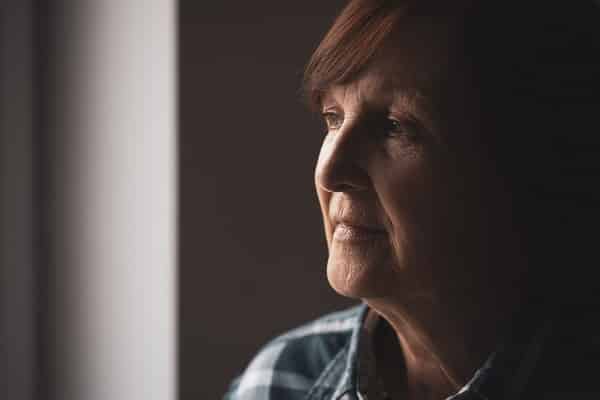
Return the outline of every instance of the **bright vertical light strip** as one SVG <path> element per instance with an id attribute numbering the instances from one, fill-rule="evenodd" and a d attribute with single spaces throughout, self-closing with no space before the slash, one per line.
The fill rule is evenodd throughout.
<path id="1" fill-rule="evenodd" d="M 46 98 L 48 129 L 49 172 L 48 219 L 52 234 L 49 238 L 51 261 L 49 289 L 52 305 L 48 320 L 52 338 L 49 364 L 52 398 L 70 400 L 170 400 L 176 396 L 176 128 L 176 28 L 175 3 L 169 0 L 68 0 L 54 2 L 51 16 L 53 33 L 49 91 Z"/>

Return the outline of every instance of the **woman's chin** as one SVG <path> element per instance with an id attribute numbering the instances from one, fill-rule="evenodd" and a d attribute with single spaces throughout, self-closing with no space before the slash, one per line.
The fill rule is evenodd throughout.
<path id="1" fill-rule="evenodd" d="M 384 296 L 393 277 L 392 268 L 389 264 L 389 257 L 383 257 L 383 254 L 360 254 L 344 251 L 338 248 L 331 247 L 327 265 L 327 275 L 329 283 L 334 290 L 341 295 L 352 298 L 359 298 L 363 299 L 373 297 L 379 297 Z"/>

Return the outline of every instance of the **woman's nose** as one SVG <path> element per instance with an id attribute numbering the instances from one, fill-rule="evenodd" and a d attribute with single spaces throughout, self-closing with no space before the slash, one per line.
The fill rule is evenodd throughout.
<path id="1" fill-rule="evenodd" d="M 366 143 L 361 143 L 360 139 L 355 133 L 348 130 L 340 130 L 339 132 L 330 134 L 325 140 L 321 149 L 315 173 L 315 179 L 317 187 L 328 192 L 345 192 L 365 190 L 370 186 L 370 179 L 366 169 L 365 161 L 367 148 Z"/>

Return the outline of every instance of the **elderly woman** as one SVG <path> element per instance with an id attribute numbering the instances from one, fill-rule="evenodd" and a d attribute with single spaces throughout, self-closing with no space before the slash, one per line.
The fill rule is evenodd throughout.
<path id="1" fill-rule="evenodd" d="M 576 398 L 600 393 L 590 378 L 597 355 L 583 305 L 591 303 L 594 291 L 583 266 L 594 239 L 582 230 L 597 223 L 597 200 L 592 189 L 599 131 L 588 127 L 597 120 L 599 14 L 594 3 L 581 1 L 556 6 L 548 2 L 405 1 L 355 0 L 344 9 L 311 58 L 306 71 L 305 88 L 312 105 L 322 114 L 327 129 L 314 176 L 329 250 L 327 277 L 332 287 L 342 295 L 363 300 L 359 307 L 332 314 L 278 337 L 264 347 L 225 395 L 231 399 L 366 399 L 541 399 Z"/>

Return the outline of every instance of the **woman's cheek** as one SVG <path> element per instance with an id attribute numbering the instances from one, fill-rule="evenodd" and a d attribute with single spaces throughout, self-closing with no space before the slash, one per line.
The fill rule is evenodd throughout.
<path id="1" fill-rule="evenodd" d="M 378 170 L 382 172 L 373 181 L 378 198 L 393 233 L 393 244 L 396 249 L 405 253 L 413 250 L 406 247 L 415 247 L 429 237 L 434 224 L 433 217 L 435 213 L 435 202 L 442 201 L 443 193 L 436 193 L 434 177 L 431 166 L 427 164 L 423 158 L 418 158 L 395 160 L 381 164 Z"/>

